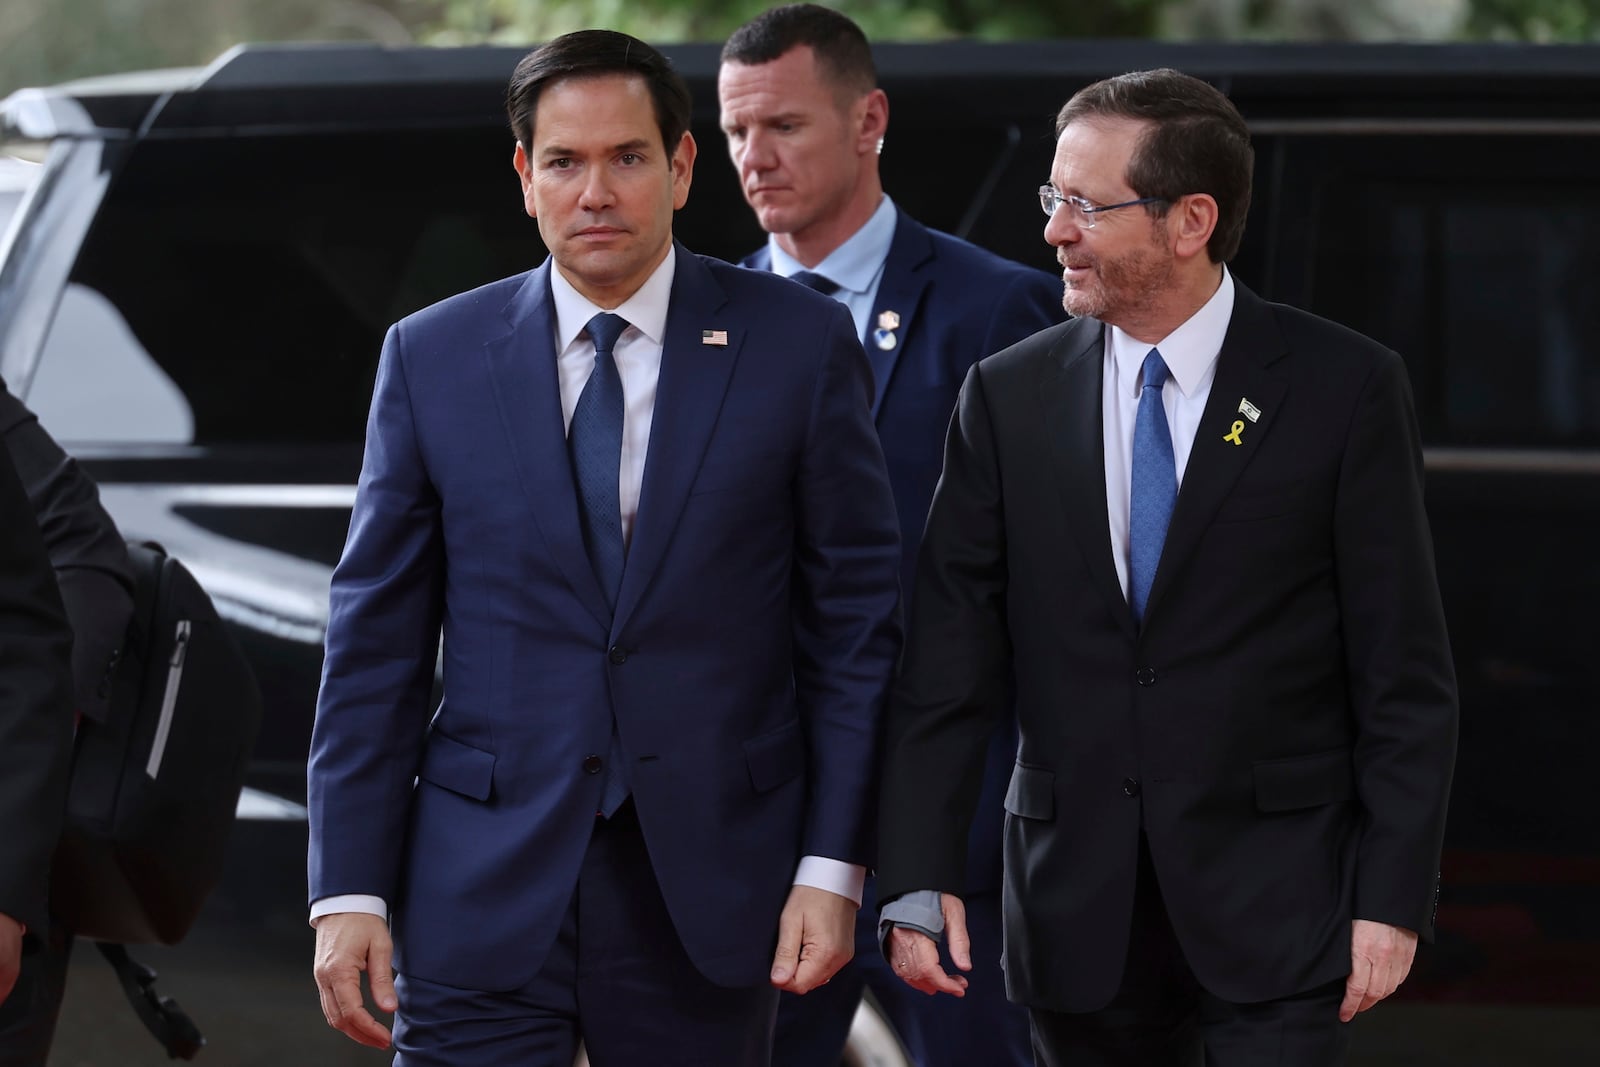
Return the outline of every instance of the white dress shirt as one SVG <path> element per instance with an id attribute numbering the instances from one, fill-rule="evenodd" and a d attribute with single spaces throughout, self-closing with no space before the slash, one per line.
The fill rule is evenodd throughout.
<path id="1" fill-rule="evenodd" d="M 1220 350 L 1230 321 L 1234 300 L 1234 283 L 1225 267 L 1218 290 L 1196 313 L 1156 345 L 1138 341 L 1114 326 L 1106 328 L 1102 401 L 1106 494 L 1111 542 L 1117 574 L 1126 597 L 1129 591 L 1129 537 L 1133 440 L 1142 382 L 1142 365 L 1152 346 L 1159 350 L 1171 374 L 1162 387 L 1162 399 L 1172 440 L 1178 486 L 1181 490 L 1187 462 L 1214 379 Z"/>
<path id="2" fill-rule="evenodd" d="M 615 309 L 598 308 L 579 293 L 557 268 L 548 272 L 555 317 L 555 347 L 564 426 L 569 431 L 573 411 L 595 365 L 595 347 L 585 328 L 594 315 L 610 310 L 629 322 L 612 349 L 623 387 L 624 416 L 619 477 L 619 498 L 625 543 L 629 542 L 639 503 L 658 382 L 672 285 L 675 275 L 676 256 L 672 250 L 635 293 Z M 800 860 L 793 883 L 831 891 L 861 903 L 866 868 L 827 857 L 807 856 Z M 310 907 L 311 924 L 324 915 L 342 912 L 358 912 L 388 917 L 385 899 L 367 894 L 345 894 L 318 899 Z"/>

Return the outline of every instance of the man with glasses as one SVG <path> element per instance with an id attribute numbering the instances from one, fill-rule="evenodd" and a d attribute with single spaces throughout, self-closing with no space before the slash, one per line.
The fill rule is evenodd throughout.
<path id="1" fill-rule="evenodd" d="M 870 46 L 858 26 L 843 14 L 812 4 L 793 4 L 769 10 L 735 32 L 724 47 L 719 82 L 722 124 L 744 194 L 770 238 L 744 265 L 789 276 L 831 295 L 850 310 L 875 373 L 873 416 L 887 462 L 903 536 L 903 589 L 910 590 L 917 544 L 940 469 L 944 437 L 962 377 L 973 362 L 1063 318 L 1060 284 L 1051 275 L 1009 261 L 919 223 L 884 194 L 878 159 L 888 122 L 889 100 L 877 86 Z M 1015 722 L 1007 717 L 988 739 L 988 791 L 974 828 L 963 887 L 976 964 L 962 1004 L 932 1002 L 893 979 L 877 947 L 875 907 L 864 906 L 859 914 L 856 958 L 824 990 L 781 1000 L 774 1062 L 781 1067 L 836 1066 L 864 986 L 872 989 L 915 1061 L 924 1067 L 1024 1064 L 1030 1061 L 1026 1015 L 1006 1001 L 999 966 L 1000 802 L 1015 754 Z"/>
<path id="2" fill-rule="evenodd" d="M 1218 90 L 1173 70 L 1127 73 L 1081 90 L 1060 111 L 1051 181 L 1040 193 L 1074 321 L 1047 330 L 975 366 L 964 385 L 924 540 L 902 675 L 892 702 L 880 832 L 879 888 L 890 921 L 920 907 L 960 938 L 961 843 L 977 797 L 978 743 L 1015 693 L 1022 742 L 1006 801 L 1005 963 L 1010 994 L 1029 1008 L 1040 1065 L 1323 1067 L 1346 1061 L 1350 1019 L 1391 994 L 1408 973 L 1417 939 L 1431 937 L 1437 873 L 1457 729 L 1456 690 L 1423 505 L 1421 448 L 1403 363 L 1394 353 L 1338 325 L 1258 298 L 1229 275 L 1248 209 L 1253 156 L 1244 120 Z M 889 962 L 914 989 L 960 993 L 916 922 L 897 924 L 885 940 Z"/>

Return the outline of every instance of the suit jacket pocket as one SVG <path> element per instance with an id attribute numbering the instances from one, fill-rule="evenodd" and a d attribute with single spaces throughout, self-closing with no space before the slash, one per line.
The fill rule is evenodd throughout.
<path id="1" fill-rule="evenodd" d="M 1330 804 L 1348 799 L 1355 791 L 1351 749 L 1340 749 L 1304 756 L 1258 761 L 1253 764 L 1256 807 L 1261 812 L 1289 811 Z"/>
<path id="2" fill-rule="evenodd" d="M 491 753 L 465 744 L 434 731 L 429 736 L 418 777 L 430 783 L 472 799 L 485 802 L 491 796 L 495 756 Z"/>
<path id="3" fill-rule="evenodd" d="M 743 746 L 752 787 L 758 792 L 767 792 L 798 776 L 805 769 L 805 748 L 799 722 L 797 718 L 774 731 L 744 741 Z"/>
<path id="4" fill-rule="evenodd" d="M 1004 803 L 1005 809 L 1014 816 L 1045 821 L 1053 821 L 1055 812 L 1054 773 L 1049 770 L 1017 764 L 1014 769 Z"/>

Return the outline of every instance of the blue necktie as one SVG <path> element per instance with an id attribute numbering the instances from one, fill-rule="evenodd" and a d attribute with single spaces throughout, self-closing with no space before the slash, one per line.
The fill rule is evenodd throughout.
<path id="1" fill-rule="evenodd" d="M 620 510 L 620 459 L 623 429 L 624 400 L 621 380 L 613 355 L 613 345 L 629 324 L 620 316 L 604 313 L 592 317 L 586 328 L 596 348 L 595 367 L 575 407 L 569 432 L 569 447 L 580 503 L 580 522 L 593 569 L 605 595 L 608 608 L 614 612 L 624 565 L 624 542 Z M 622 749 L 613 712 L 610 741 L 599 813 L 609 818 L 619 808 L 629 793 Z"/>
<path id="2" fill-rule="evenodd" d="M 593 569 L 605 595 L 608 607 L 614 611 L 624 563 L 624 542 L 620 509 L 620 458 L 622 441 L 624 401 L 621 379 L 611 350 L 628 323 L 618 315 L 603 313 L 592 317 L 586 328 L 595 345 L 595 365 L 573 411 L 569 434 L 569 447 L 580 504 L 580 522 Z"/>
<path id="3" fill-rule="evenodd" d="M 824 295 L 831 296 L 841 288 L 839 284 L 819 274 L 803 270 L 789 276 L 790 280 L 798 282 Z"/>
<path id="4" fill-rule="evenodd" d="M 1171 436 L 1162 401 L 1162 387 L 1170 373 L 1158 350 L 1151 349 L 1143 364 L 1141 392 L 1133 439 L 1129 541 L 1130 604 L 1135 621 L 1141 623 L 1161 554 L 1177 493 L 1176 467 Z"/>

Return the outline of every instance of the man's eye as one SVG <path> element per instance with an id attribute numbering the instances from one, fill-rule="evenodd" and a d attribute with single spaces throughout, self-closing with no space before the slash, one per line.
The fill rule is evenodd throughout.
<path id="1" fill-rule="evenodd" d="M 624 153 L 620 158 L 620 162 L 628 166 L 633 166 L 642 162 L 642 157 L 635 153 Z"/>

